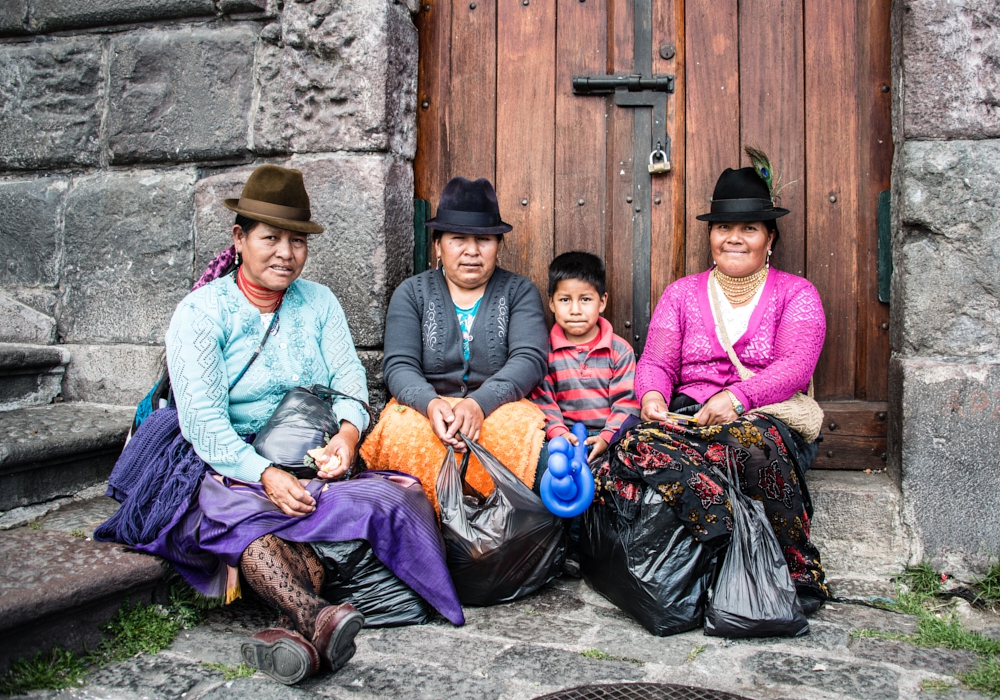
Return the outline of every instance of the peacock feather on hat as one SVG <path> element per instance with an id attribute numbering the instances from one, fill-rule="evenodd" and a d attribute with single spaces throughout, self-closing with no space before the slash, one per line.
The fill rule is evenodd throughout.
<path id="1" fill-rule="evenodd" d="M 798 181 L 793 181 L 782 185 L 780 184 L 781 176 L 779 173 L 775 178 L 774 171 L 771 165 L 768 156 L 760 149 L 753 146 L 747 145 L 744 149 L 751 161 L 752 165 L 760 178 L 766 183 L 773 202 L 778 201 L 781 190 Z"/>

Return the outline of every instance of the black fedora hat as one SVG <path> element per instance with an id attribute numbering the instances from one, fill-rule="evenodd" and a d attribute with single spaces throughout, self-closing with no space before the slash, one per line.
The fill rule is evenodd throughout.
<path id="1" fill-rule="evenodd" d="M 499 235 L 512 231 L 512 226 L 501 220 L 495 190 L 489 181 L 484 178 L 472 181 L 462 177 L 455 177 L 448 182 L 441 196 L 435 217 L 425 222 L 425 226 L 444 232 L 475 234 Z"/>
<path id="2" fill-rule="evenodd" d="M 696 216 L 698 220 L 713 222 L 761 221 L 773 220 L 790 213 L 787 209 L 775 206 L 768 185 L 757 172 L 754 167 L 744 167 L 737 170 L 727 168 L 719 177 L 713 194 L 710 212 Z"/>

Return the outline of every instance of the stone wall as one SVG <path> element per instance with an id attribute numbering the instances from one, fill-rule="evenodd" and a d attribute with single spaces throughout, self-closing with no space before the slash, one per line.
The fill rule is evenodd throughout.
<path id="1" fill-rule="evenodd" d="M 161 361 L 161 345 L 171 313 L 212 257 L 230 244 L 233 215 L 221 205 L 222 198 L 237 196 L 251 170 L 263 161 L 303 170 L 315 218 L 327 232 L 312 239 L 304 277 L 330 285 L 341 301 L 378 397 L 381 379 L 378 371 L 385 310 L 391 291 L 411 271 L 417 36 L 410 14 L 419 8 L 414 0 L 87 0 L 5 0 L 0 8 L 0 244 L 0 341 L 65 345 L 73 357 L 63 386 L 65 399 L 133 404 L 147 391 Z"/>
<path id="2" fill-rule="evenodd" d="M 896 0 L 893 15 L 894 136 L 897 146 L 893 174 L 894 271 L 892 292 L 890 468 L 902 486 L 904 518 L 926 555 L 954 569 L 980 569 L 1000 547 L 1000 356 L 1000 7 L 995 0 Z"/>

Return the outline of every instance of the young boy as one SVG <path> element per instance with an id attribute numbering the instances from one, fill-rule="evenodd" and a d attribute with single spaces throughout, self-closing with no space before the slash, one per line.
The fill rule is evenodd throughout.
<path id="1" fill-rule="evenodd" d="M 529 397 L 546 414 L 546 439 L 562 435 L 574 445 L 578 442 L 567 426 L 582 421 L 588 429 L 589 461 L 593 462 L 607 450 L 610 440 L 629 414 L 639 416 L 640 409 L 634 394 L 635 355 L 629 344 L 613 332 L 611 324 L 600 316 L 607 304 L 605 267 L 598 257 L 585 252 L 569 252 L 556 257 L 549 266 L 549 306 L 555 317 L 555 324 L 551 330 L 547 375 Z"/>

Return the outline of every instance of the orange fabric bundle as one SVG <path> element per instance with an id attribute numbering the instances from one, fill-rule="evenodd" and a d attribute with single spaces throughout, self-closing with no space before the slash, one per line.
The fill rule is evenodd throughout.
<path id="1" fill-rule="evenodd" d="M 400 405 L 393 398 L 384 409 L 378 422 L 361 447 L 361 455 L 369 469 L 391 469 L 410 474 L 420 479 L 424 490 L 435 509 L 439 512 L 436 490 L 436 480 L 447 450 L 434 433 L 428 419 L 417 410 Z M 534 482 L 537 464 L 544 438 L 544 413 L 526 398 L 516 402 L 504 404 L 485 419 L 479 442 L 524 483 L 530 488 Z M 492 481 L 478 461 L 472 456 L 465 480 L 485 496 L 494 490 Z M 441 397 L 454 407 L 461 399 L 452 397 Z"/>

